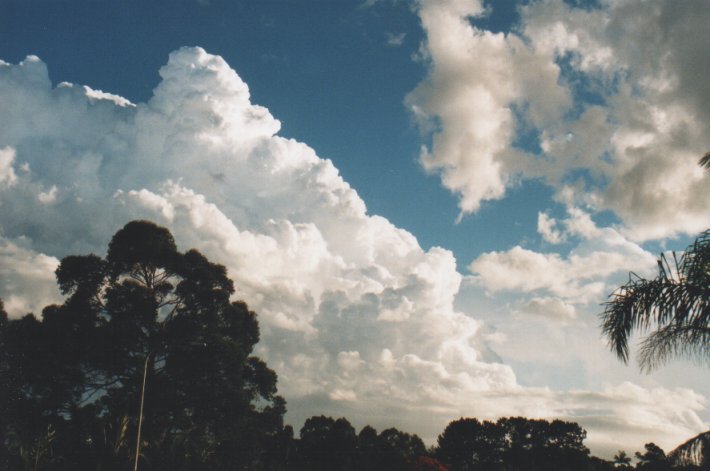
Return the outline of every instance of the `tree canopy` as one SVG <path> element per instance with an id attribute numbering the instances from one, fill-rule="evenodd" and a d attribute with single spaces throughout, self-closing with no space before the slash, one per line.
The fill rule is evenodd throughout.
<path id="1" fill-rule="evenodd" d="M 417 462 L 421 469 L 430 469 L 438 463 L 433 459 L 428 462 L 420 460 L 428 454 L 424 444 L 418 436 L 409 434 L 390 427 L 379 433 L 371 426 L 365 426 L 358 434 L 346 418 L 335 419 L 324 416 L 315 416 L 306 420 L 300 431 L 300 439 L 296 441 L 294 451 L 289 460 L 287 469 L 295 471 L 354 471 L 358 470 L 385 471 L 410 471 Z"/>
<path id="2" fill-rule="evenodd" d="M 540 419 L 528 419 L 520 417 L 500 419 L 496 422 L 485 421 L 481 422 L 474 418 L 464 418 L 451 422 L 439 437 L 436 456 L 452 470 L 472 471 L 477 470 L 524 470 L 528 471 L 553 469 L 558 470 L 571 470 L 584 469 L 580 466 L 587 462 L 589 451 L 582 443 L 587 433 L 575 423 L 555 420 L 551 422 Z"/>
<path id="3" fill-rule="evenodd" d="M 276 374 L 251 353 L 260 336 L 256 315 L 243 303 L 229 300 L 235 290 L 224 266 L 212 263 L 196 250 L 180 253 L 169 230 L 146 221 L 132 221 L 113 236 L 105 259 L 94 255 L 64 257 L 56 273 L 60 289 L 67 298 L 63 304 L 47 306 L 39 319 L 31 314 L 9 322 L 3 311 L 0 320 L 2 351 L 2 371 L 9 396 L 3 403 L 6 421 L 2 428 L 6 469 L 125 469 L 140 448 L 140 469 L 161 470 L 240 469 L 265 469 L 270 443 L 281 433 L 285 402 L 276 392 Z M 140 446 L 137 437 L 141 395 L 145 403 Z"/>

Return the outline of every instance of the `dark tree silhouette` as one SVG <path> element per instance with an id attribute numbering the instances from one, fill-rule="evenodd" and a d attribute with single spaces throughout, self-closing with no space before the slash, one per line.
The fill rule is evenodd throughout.
<path id="1" fill-rule="evenodd" d="M 111 241 L 105 259 L 93 255 L 65 257 L 57 270 L 57 282 L 67 298 L 64 304 L 45 307 L 40 320 L 32 315 L 8 322 L 5 315 L 0 316 L 2 351 L 0 370 L 9 393 L 7 421 L 3 429 L 5 454 L 19 466 L 11 469 L 102 469 L 128 469 L 140 448 L 140 470 L 275 469 L 272 457 L 277 454 L 286 402 L 276 394 L 276 374 L 251 352 L 260 337 L 256 315 L 242 302 L 231 302 L 234 287 L 223 266 L 212 263 L 197 251 L 179 252 L 169 231 L 147 221 L 133 221 L 117 232 Z M 145 402 L 140 440 L 137 435 L 141 403 Z"/>
<path id="2" fill-rule="evenodd" d="M 474 418 L 462 418 L 450 423 L 438 438 L 436 457 L 452 470 L 468 471 L 478 469 L 488 469 L 493 470 L 502 469 L 503 457 L 506 447 L 505 431 L 494 423 L 487 421 L 481 422 Z"/>
<path id="3" fill-rule="evenodd" d="M 326 416 L 318 416 L 307 419 L 300 431 L 300 438 L 297 444 L 297 454 L 292 461 L 290 469 L 308 471 L 332 470 L 333 471 L 354 469 L 356 460 L 357 438 L 354 428 L 345 418 L 334 419 Z"/>
<path id="4" fill-rule="evenodd" d="M 631 274 L 629 282 L 612 293 L 602 316 L 602 331 L 609 341 L 610 348 L 626 363 L 629 357 L 629 339 L 634 330 L 643 333 L 653 331 L 642 343 L 639 357 L 642 370 L 650 370 L 659 366 L 674 356 L 690 357 L 702 360 L 709 360 L 710 322 L 710 229 L 701 234 L 677 261 L 673 253 L 673 267 L 663 254 L 658 262 L 659 274 L 655 279 L 647 280 Z"/>
<path id="5" fill-rule="evenodd" d="M 651 442 L 644 444 L 645 452 L 636 452 L 635 455 L 638 461 L 636 469 L 648 471 L 662 471 L 670 469 L 670 466 L 667 461 L 665 452 L 658 446 L 654 443 Z"/>
<path id="6" fill-rule="evenodd" d="M 557 420 L 552 422 L 517 417 L 499 419 L 496 423 L 469 418 L 464 418 L 451 422 L 439 437 L 435 456 L 452 470 L 504 470 L 508 471 L 519 470 L 529 471 L 554 469 L 559 471 L 584 469 L 589 464 L 588 449 L 582 444 L 587 433 L 576 424 Z"/>
<path id="7" fill-rule="evenodd" d="M 394 428 L 388 428 L 380 433 L 377 437 L 374 458 L 370 469 L 386 471 L 407 471 L 412 469 L 414 463 L 417 458 L 426 454 L 426 448 L 422 440 L 416 435 L 409 434 L 398 430 Z"/>
<path id="8" fill-rule="evenodd" d="M 400 431 L 394 428 L 389 428 L 378 434 L 372 426 L 366 426 L 356 435 L 353 427 L 345 418 L 335 419 L 324 416 L 315 416 L 306 420 L 300 432 L 300 439 L 295 442 L 295 453 L 289 460 L 287 469 L 296 471 L 340 470 L 357 471 L 361 470 L 378 471 L 411 471 L 418 459 L 427 454 L 424 443 L 418 436 Z"/>
<path id="9" fill-rule="evenodd" d="M 614 465 L 618 468 L 625 469 L 631 469 L 630 462 L 631 464 L 631 457 L 623 450 L 619 450 L 619 452 L 613 456 L 613 461 Z"/>
<path id="10" fill-rule="evenodd" d="M 529 419 L 517 417 L 500 419 L 496 425 L 503 429 L 506 439 L 506 450 L 504 459 L 509 469 L 531 470 L 540 470 L 555 469 L 559 471 L 582 469 L 582 465 L 587 461 L 589 451 L 583 444 L 587 432 L 575 423 L 555 420 L 551 422 L 540 419 Z"/>
<path id="11" fill-rule="evenodd" d="M 675 469 L 710 469 L 710 432 L 704 432 L 688 440 L 667 454 L 667 461 L 672 464 Z"/>

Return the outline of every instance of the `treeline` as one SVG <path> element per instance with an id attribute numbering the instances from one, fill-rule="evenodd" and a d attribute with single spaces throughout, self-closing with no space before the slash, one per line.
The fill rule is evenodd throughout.
<path id="1" fill-rule="evenodd" d="M 577 424 L 558 420 L 550 421 L 517 417 L 500 419 L 495 422 L 478 420 L 474 418 L 462 418 L 451 422 L 439 436 L 436 445 L 427 450 L 419 437 L 391 428 L 378 434 L 372 427 L 366 426 L 357 434 L 346 418 L 334 419 L 321 416 L 308 419 L 301 430 L 299 439 L 288 440 L 282 469 L 304 471 L 355 470 L 474 471 L 602 471 L 610 470 L 685 471 L 707 469 L 691 465 L 677 466 L 667 457 L 662 449 L 653 443 L 646 444 L 644 451 L 635 453 L 636 465 L 631 467 L 631 457 L 621 450 L 611 461 L 591 456 L 589 450 L 583 443 L 587 433 Z"/>
<path id="2" fill-rule="evenodd" d="M 277 394 L 277 375 L 252 352 L 260 336 L 256 316 L 245 303 L 230 301 L 235 289 L 223 266 L 210 262 L 196 250 L 179 252 L 170 231 L 147 221 L 132 221 L 114 235 L 104 258 L 93 255 L 65 257 L 56 272 L 59 288 L 66 297 L 64 304 L 45 307 L 40 317 L 31 314 L 10 321 L 0 299 L 0 470 L 54 471 L 83 470 L 112 471 L 134 469 L 158 471 L 257 470 L 271 471 L 422 470 L 600 470 L 628 468 L 630 460 L 621 452 L 616 463 L 593 458 L 583 443 L 586 432 L 575 423 L 511 418 L 490 422 L 464 418 L 451 422 L 439 437 L 436 446 L 428 450 L 418 436 L 390 428 L 379 432 L 368 426 L 357 432 L 347 420 L 319 416 L 308 419 L 297 435 L 283 420 L 287 402 Z M 636 469 L 655 470 L 671 469 L 663 451 L 651 443 L 639 454 Z"/>

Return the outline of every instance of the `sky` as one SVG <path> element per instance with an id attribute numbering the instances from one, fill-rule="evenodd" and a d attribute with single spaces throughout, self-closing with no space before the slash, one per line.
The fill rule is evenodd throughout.
<path id="1" fill-rule="evenodd" d="M 710 9 L 700 0 L 499 1 L 465 0 L 157 0 L 152 2 L 84 0 L 1 0 L 0 13 L 0 295 L 13 318 L 61 300 L 53 276 L 60 259 L 68 254 L 104 253 L 110 236 L 131 219 L 149 219 L 172 230 L 180 249 L 196 248 L 227 267 L 241 297 L 258 313 L 263 337 L 256 352 L 278 373 L 280 391 L 288 401 L 287 421 L 297 429 L 310 415 L 346 416 L 355 426 L 396 427 L 418 434 L 431 444 L 449 421 L 462 417 L 494 418 L 517 415 L 577 421 L 587 430 L 591 452 L 608 458 L 621 448 L 632 454 L 650 440 L 669 450 L 710 426 L 708 366 L 677 360 L 647 375 L 615 359 L 600 334 L 598 317 L 609 294 L 633 273 L 654 277 L 658 252 L 683 249 L 710 224 L 709 176 L 696 163 L 710 147 L 710 36 L 697 34 L 710 22 Z"/>

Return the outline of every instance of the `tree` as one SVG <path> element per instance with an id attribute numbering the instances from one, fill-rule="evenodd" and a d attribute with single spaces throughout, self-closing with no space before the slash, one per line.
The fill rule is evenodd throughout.
<path id="1" fill-rule="evenodd" d="M 613 462 L 615 467 L 625 469 L 631 469 L 630 465 L 631 461 L 631 457 L 629 457 L 625 451 L 621 450 L 613 456 Z"/>
<path id="2" fill-rule="evenodd" d="M 366 470 L 377 471 L 410 471 L 417 459 L 427 453 L 424 443 L 417 435 L 409 434 L 391 427 L 379 433 L 371 426 L 366 426 L 356 435 L 353 427 L 345 418 L 335 419 L 324 416 L 315 416 L 306 420 L 300 432 L 300 438 L 296 443 L 296 451 L 288 463 L 287 469 L 301 471 L 336 470 L 346 471 Z"/>
<path id="3" fill-rule="evenodd" d="M 520 417 L 499 419 L 496 425 L 504 431 L 506 439 L 504 458 L 507 469 L 532 471 L 554 469 L 559 471 L 568 470 L 581 470 L 588 459 L 589 450 L 584 446 L 583 442 L 586 437 L 586 431 L 576 423 L 557 420 L 551 422 L 541 419 L 529 419 Z"/>
<path id="4" fill-rule="evenodd" d="M 180 253 L 169 230 L 146 221 L 132 221 L 113 236 L 105 259 L 94 255 L 64 257 L 56 273 L 61 292 L 68 297 L 63 304 L 45 307 L 40 320 L 32 315 L 0 324 L 1 364 L 10 359 L 0 372 L 10 377 L 11 411 L 3 431 L 9 455 L 25 461 L 35 459 L 34 469 L 127 469 L 140 448 L 140 470 L 270 469 L 266 463 L 281 439 L 285 401 L 276 394 L 276 374 L 251 353 L 260 336 L 256 316 L 243 302 L 230 299 L 235 290 L 224 266 L 212 263 L 196 250 Z M 140 418 L 144 417 L 139 441 L 137 431 Z M 142 417 L 138 405 L 145 403 Z"/>
<path id="5" fill-rule="evenodd" d="M 565 470 L 576 471 L 589 468 L 592 464 L 588 456 L 590 451 L 582 444 L 587 434 L 578 424 L 556 420 L 551 422 L 540 419 L 529 419 L 520 417 L 500 418 L 496 423 L 486 421 L 482 422 L 472 418 L 464 418 L 451 422 L 439 437 L 435 456 L 451 470 L 483 470 L 530 471 L 555 469 L 561 471 Z"/>
<path id="6" fill-rule="evenodd" d="M 710 468 L 710 437 L 710 432 L 704 432 L 688 440 L 667 454 L 667 461 L 677 469 L 701 469 L 705 470 Z"/>
<path id="7" fill-rule="evenodd" d="M 639 356 L 641 368 L 647 371 L 656 368 L 674 356 L 688 357 L 706 360 L 710 358 L 710 251 L 710 230 L 705 230 L 678 260 L 673 252 L 674 267 L 663 254 L 658 262 L 659 274 L 655 279 L 647 280 L 631 274 L 629 281 L 612 293 L 602 316 L 602 331 L 609 341 L 610 348 L 626 363 L 629 357 L 629 339 L 634 330 L 642 333 L 651 332 L 642 343 Z"/>
<path id="8" fill-rule="evenodd" d="M 300 438 L 297 444 L 297 452 L 288 469 L 308 471 L 328 471 L 351 470 L 356 469 L 355 464 L 357 449 L 357 438 L 354 428 L 345 418 L 334 419 L 326 416 L 315 416 L 306 420 L 300 431 Z"/>
<path id="9" fill-rule="evenodd" d="M 475 470 L 494 470 L 503 469 L 503 454 L 506 449 L 506 439 L 504 430 L 495 423 L 488 421 L 481 422 L 474 418 L 461 418 L 448 424 L 444 431 L 438 438 L 435 457 L 452 470 L 468 471 Z"/>
<path id="10" fill-rule="evenodd" d="M 667 462 L 665 452 L 653 442 L 644 444 L 645 451 L 644 453 L 636 452 L 635 455 L 638 461 L 637 469 L 649 471 L 663 471 L 670 468 Z"/>
<path id="11" fill-rule="evenodd" d="M 422 440 L 416 435 L 410 434 L 400 431 L 395 428 L 388 428 L 380 433 L 377 438 L 373 467 L 368 469 L 387 471 L 407 471 L 411 469 L 415 460 L 419 457 L 426 454 L 426 448 Z"/>

